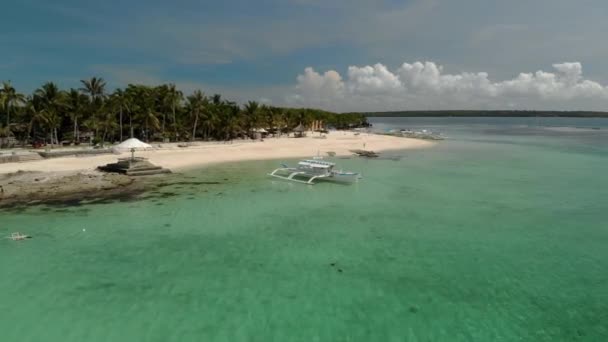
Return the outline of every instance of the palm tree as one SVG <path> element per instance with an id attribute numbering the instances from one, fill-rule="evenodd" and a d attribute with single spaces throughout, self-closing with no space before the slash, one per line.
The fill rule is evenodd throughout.
<path id="1" fill-rule="evenodd" d="M 218 105 L 222 104 L 221 94 L 214 94 L 211 99 L 212 100 L 212 104 L 217 106 Z"/>
<path id="2" fill-rule="evenodd" d="M 0 97 L 2 104 L 2 106 L 6 112 L 6 126 L 10 131 L 10 118 L 11 110 L 15 108 L 15 106 L 19 105 L 23 105 L 25 102 L 25 96 L 22 94 L 16 92 L 15 88 L 11 85 L 9 80 L 9 82 L 3 82 L 3 87 L 0 91 Z"/>
<path id="3" fill-rule="evenodd" d="M 66 106 L 68 110 L 70 116 L 74 125 L 73 141 L 76 143 L 80 142 L 79 118 L 82 118 L 85 111 L 86 106 L 89 101 L 88 97 L 77 90 L 72 88 L 67 96 Z"/>
<path id="4" fill-rule="evenodd" d="M 344 128 L 366 124 L 365 116 L 358 114 L 346 114 L 342 115 L 311 109 L 295 109 L 261 106 L 256 102 L 248 102 L 242 109 L 234 103 L 222 99 L 221 95 L 217 94 L 208 99 L 201 91 L 196 91 L 184 101 L 183 95 L 174 84 L 167 84 L 156 87 L 129 85 L 112 93 L 108 100 L 105 96 L 105 88 L 106 84 L 102 78 L 95 77 L 82 81 L 82 88 L 62 92 L 53 82 L 46 83 L 27 98 L 16 92 L 9 82 L 0 83 L 0 115 L 2 135 L 15 134 L 25 143 L 32 137 L 41 139 L 46 134 L 45 140 L 55 144 L 60 141 L 59 137 L 73 130 L 74 141 L 78 141 L 81 134 L 80 129 L 84 126 L 94 131 L 97 139 L 118 138 L 123 141 L 125 114 L 129 116 L 129 126 L 132 138 L 135 132 L 140 132 L 141 138 L 150 139 L 152 135 L 162 131 L 164 139 L 168 133 L 178 140 L 181 135 L 195 140 L 197 136 L 202 134 L 204 139 L 232 139 L 236 136 L 250 135 L 253 128 L 262 126 L 280 130 L 287 127 L 294 127 L 300 123 L 307 125 L 313 120 L 321 120 L 331 124 L 338 128 Z"/>
<path id="5" fill-rule="evenodd" d="M 140 107 L 139 104 L 143 91 L 141 86 L 134 85 L 129 83 L 125 91 L 125 95 L 126 99 L 125 100 L 128 105 L 126 108 L 129 115 L 129 119 L 130 137 L 133 138 L 134 136 L 133 120 L 133 116 L 138 112 Z"/>
<path id="6" fill-rule="evenodd" d="M 147 107 L 146 105 L 144 112 L 142 113 L 145 126 L 145 130 L 146 140 L 149 141 L 150 131 L 151 127 L 153 129 L 159 129 L 160 127 L 160 122 L 158 118 L 157 117 L 158 113 L 155 110 L 153 106 L 149 105 Z"/>
<path id="7" fill-rule="evenodd" d="M 97 121 L 97 128 L 104 130 L 101 139 L 102 145 L 106 140 L 109 132 L 113 138 L 115 130 L 118 126 L 115 119 L 114 113 L 110 112 L 106 112 L 99 117 Z"/>
<path id="8" fill-rule="evenodd" d="M 224 128 L 225 140 L 232 140 L 234 136 L 238 133 L 242 131 L 240 114 L 241 114 L 240 108 L 234 104 L 228 104 L 226 112 L 225 120 L 223 124 Z"/>
<path id="9" fill-rule="evenodd" d="M 119 123 L 120 137 L 120 141 L 123 141 L 123 110 L 129 109 L 129 98 L 123 89 L 117 88 L 111 96 L 112 101 L 114 105 L 118 107 L 119 113 Z M 131 137 L 133 137 L 132 130 L 131 126 Z"/>
<path id="10" fill-rule="evenodd" d="M 258 112 L 259 110 L 259 105 L 257 102 L 253 101 L 249 101 L 244 107 L 244 112 L 243 110 L 245 127 L 248 135 L 251 135 L 251 131 L 254 127 L 256 125 Z"/>
<path id="11" fill-rule="evenodd" d="M 96 101 L 104 96 L 104 93 L 106 84 L 103 78 L 92 77 L 91 79 L 87 80 L 83 80 L 79 81 L 84 85 L 80 90 L 87 94 L 91 97 L 92 102 L 96 102 Z"/>
<path id="12" fill-rule="evenodd" d="M 270 106 L 263 105 L 261 108 L 260 112 L 261 112 L 263 116 L 263 120 L 265 124 L 270 130 L 274 129 L 276 119 L 275 116 L 275 108 Z"/>
<path id="13" fill-rule="evenodd" d="M 35 96 L 40 103 L 42 108 L 42 111 L 46 118 L 45 121 L 50 131 L 51 137 L 51 146 L 55 143 L 59 143 L 57 129 L 61 122 L 60 113 L 65 106 L 65 94 L 59 90 L 56 84 L 52 82 L 47 82 L 40 88 L 35 91 Z"/>
<path id="14" fill-rule="evenodd" d="M 95 139 L 98 137 L 100 128 L 101 127 L 99 118 L 95 116 L 90 116 L 83 122 L 83 126 L 87 128 L 89 131 L 93 131 Z"/>
<path id="15" fill-rule="evenodd" d="M 165 127 L 166 123 L 166 111 L 168 107 L 167 102 L 167 97 L 168 89 L 167 85 L 163 84 L 153 88 L 154 96 L 153 94 L 154 100 L 153 99 L 155 109 L 162 117 L 160 121 L 161 136 L 164 138 Z"/>
<path id="16" fill-rule="evenodd" d="M 277 107 L 273 107 L 274 119 L 274 124 L 275 124 L 278 135 L 278 137 L 280 137 L 283 129 L 286 125 L 287 121 L 285 109 Z"/>
<path id="17" fill-rule="evenodd" d="M 47 124 L 47 119 L 45 111 L 41 107 L 41 102 L 39 98 L 33 97 L 29 97 L 26 104 L 25 113 L 29 116 L 28 129 L 28 134 L 32 139 L 32 131 L 36 123 L 44 128 Z"/>
<path id="18" fill-rule="evenodd" d="M 129 85 L 127 89 L 129 96 L 131 114 L 130 121 L 134 114 L 138 121 L 144 125 L 143 130 L 144 139 L 149 140 L 150 132 L 150 128 L 155 130 L 160 128 L 160 122 L 157 117 L 158 113 L 156 109 L 156 100 L 157 96 L 155 89 L 147 86 L 139 85 Z"/>
<path id="19" fill-rule="evenodd" d="M 211 135 L 213 130 L 215 129 L 218 122 L 218 116 L 219 112 L 223 109 L 221 104 L 219 105 L 207 104 L 207 111 L 206 109 L 202 118 L 203 136 L 205 140 L 208 140 Z"/>
<path id="20" fill-rule="evenodd" d="M 208 106 L 208 100 L 206 96 L 200 90 L 196 90 L 194 93 L 187 98 L 188 102 L 189 110 L 190 114 L 194 119 L 192 134 L 191 140 L 193 141 L 195 140 L 197 127 L 200 116 L 206 110 Z"/>
<path id="21" fill-rule="evenodd" d="M 61 123 L 61 117 L 59 113 L 57 111 L 53 110 L 47 110 L 46 112 L 45 110 L 46 122 L 48 127 L 51 133 L 51 145 L 60 145 L 60 143 L 58 137 L 58 132 L 57 130 Z M 54 141 L 53 139 L 54 136 Z"/>
<path id="22" fill-rule="evenodd" d="M 176 142 L 178 139 L 178 135 L 176 115 L 176 108 L 180 106 L 183 99 L 183 94 L 181 91 L 177 90 L 175 84 L 169 84 L 168 87 L 167 100 L 171 106 L 174 131 Z"/>

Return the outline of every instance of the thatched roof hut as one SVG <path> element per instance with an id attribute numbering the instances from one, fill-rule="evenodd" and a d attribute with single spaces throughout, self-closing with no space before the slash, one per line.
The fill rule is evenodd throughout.
<path id="1" fill-rule="evenodd" d="M 301 124 L 298 125 L 298 126 L 293 129 L 294 133 L 296 137 L 303 137 L 305 135 L 304 133 L 307 129 Z"/>

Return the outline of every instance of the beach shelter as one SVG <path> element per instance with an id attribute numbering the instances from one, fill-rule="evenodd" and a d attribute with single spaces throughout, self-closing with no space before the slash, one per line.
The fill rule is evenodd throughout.
<path id="1" fill-rule="evenodd" d="M 296 137 L 303 137 L 306 130 L 306 128 L 301 124 L 298 125 L 298 126 L 293 129 L 294 133 Z"/>
<path id="2" fill-rule="evenodd" d="M 121 152 L 139 150 L 146 150 L 154 148 L 150 145 L 141 141 L 135 138 L 131 138 L 126 140 L 118 145 L 114 147 L 114 150 Z"/>

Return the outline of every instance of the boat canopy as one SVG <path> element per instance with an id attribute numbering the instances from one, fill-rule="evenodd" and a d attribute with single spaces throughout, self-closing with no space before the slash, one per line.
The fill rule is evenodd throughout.
<path id="1" fill-rule="evenodd" d="M 333 163 L 323 161 L 315 160 L 303 160 L 298 163 L 299 165 L 317 168 L 331 168 L 335 166 L 335 164 Z"/>

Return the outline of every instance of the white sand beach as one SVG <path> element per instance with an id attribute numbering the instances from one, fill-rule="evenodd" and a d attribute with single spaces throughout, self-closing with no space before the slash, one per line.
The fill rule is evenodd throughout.
<path id="1" fill-rule="evenodd" d="M 352 149 L 364 149 L 378 151 L 424 148 L 434 146 L 432 142 L 421 140 L 362 133 L 358 135 L 352 132 L 343 132 L 339 131 L 328 134 L 325 139 L 320 139 L 318 135 L 301 138 L 269 138 L 262 141 L 235 141 L 231 143 L 218 142 L 202 143 L 193 143 L 186 147 L 179 147 L 175 144 L 154 144 L 155 150 L 136 152 L 137 156 L 149 158 L 150 162 L 175 171 L 220 163 L 253 160 L 264 160 L 286 158 L 311 157 L 319 152 L 323 155 L 330 151 L 334 152 L 338 155 L 350 155 Z M 37 172 L 78 172 L 95 170 L 98 166 L 114 162 L 120 157 L 127 157 L 129 152 L 122 155 L 110 154 L 96 156 L 76 157 L 66 157 L 19 163 L 10 163 L 0 164 L 0 174 L 14 173 L 18 171 Z"/>

